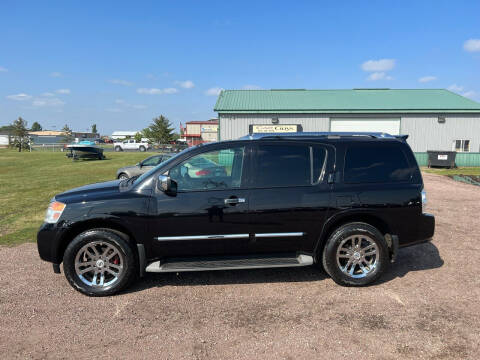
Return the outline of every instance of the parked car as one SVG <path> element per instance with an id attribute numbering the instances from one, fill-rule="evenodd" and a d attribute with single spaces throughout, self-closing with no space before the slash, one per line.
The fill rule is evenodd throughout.
<path id="1" fill-rule="evenodd" d="M 182 167 L 178 169 L 183 177 L 198 178 L 210 177 L 214 174 L 219 177 L 227 175 L 226 168 L 222 166 L 207 158 L 199 156 L 201 157 L 195 157 L 186 162 Z"/>
<path id="2" fill-rule="evenodd" d="M 138 178 L 87 185 L 56 195 L 49 205 L 45 220 L 37 235 L 39 255 L 42 259 L 53 263 L 54 272 L 60 272 L 61 262 L 67 280 L 76 290 L 91 296 L 111 295 L 125 288 L 139 275 L 149 272 L 170 272 L 287 267 L 318 265 L 338 284 L 360 286 L 376 281 L 396 258 L 399 248 L 429 241 L 434 233 L 435 219 L 425 212 L 426 196 L 420 171 L 414 156 L 404 138 L 380 134 L 306 133 L 293 135 L 275 134 L 209 144 L 190 148 L 160 164 Z M 197 159 L 207 159 L 224 168 L 226 172 L 211 172 L 200 177 L 191 177 L 188 165 Z M 212 164 L 205 162 L 208 170 Z"/>
<path id="3" fill-rule="evenodd" d="M 150 149 L 151 145 L 146 142 L 137 142 L 136 140 L 130 139 L 129 140 L 125 140 L 121 142 L 115 142 L 114 145 L 114 149 L 116 152 L 128 150 L 138 150 L 142 152 L 144 152 L 149 149 Z"/>
<path id="4" fill-rule="evenodd" d="M 151 169 L 156 166 L 172 157 L 172 154 L 158 154 L 149 157 L 135 165 L 124 167 L 117 170 L 117 179 L 122 179 L 122 180 L 126 179 L 143 174 Z"/>

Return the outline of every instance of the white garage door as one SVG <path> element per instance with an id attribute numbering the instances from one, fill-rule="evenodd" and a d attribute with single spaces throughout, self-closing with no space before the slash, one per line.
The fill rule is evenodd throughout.
<path id="1" fill-rule="evenodd" d="M 399 135 L 400 131 L 400 119 L 377 119 L 343 118 L 332 118 L 330 121 L 330 128 L 332 132 L 382 132 L 387 133 L 393 135 Z"/>

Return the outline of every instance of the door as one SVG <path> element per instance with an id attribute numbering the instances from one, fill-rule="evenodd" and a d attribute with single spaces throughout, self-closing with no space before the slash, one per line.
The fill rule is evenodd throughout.
<path id="1" fill-rule="evenodd" d="M 240 254 L 248 251 L 249 237 L 248 209 L 249 203 L 248 191 L 245 187 L 245 182 L 248 165 L 247 147 L 239 145 L 232 148 L 220 147 L 197 154 L 168 169 L 168 175 L 177 183 L 178 189 L 177 196 L 173 197 L 167 195 L 160 191 L 156 191 L 156 213 L 153 228 L 153 248 L 158 256 L 191 256 Z"/>
<path id="2" fill-rule="evenodd" d="M 332 147 L 316 144 L 301 144 L 290 142 L 274 142 L 270 143 L 261 141 L 254 149 L 254 163 L 250 196 L 251 230 L 255 237 L 254 247 L 256 253 L 289 252 L 301 251 L 311 253 L 317 241 L 330 205 L 331 187 L 327 182 L 327 178 L 333 163 L 335 154 Z"/>
<path id="3" fill-rule="evenodd" d="M 330 122 L 330 128 L 332 132 L 382 132 L 387 133 L 393 135 L 399 135 L 400 131 L 400 119 L 387 119 L 380 119 L 382 118 L 374 119 L 352 118 L 332 118 Z"/>

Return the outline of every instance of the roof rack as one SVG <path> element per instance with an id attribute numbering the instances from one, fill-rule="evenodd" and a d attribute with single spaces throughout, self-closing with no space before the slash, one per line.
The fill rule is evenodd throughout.
<path id="1" fill-rule="evenodd" d="M 306 137 L 325 137 L 329 138 L 346 137 L 358 137 L 381 138 L 387 138 L 404 140 L 405 141 L 408 137 L 408 135 L 391 135 L 387 133 L 379 132 L 297 132 L 293 133 L 257 133 L 244 136 L 239 139 L 242 140 L 268 139 L 275 138 L 283 138 Z"/>

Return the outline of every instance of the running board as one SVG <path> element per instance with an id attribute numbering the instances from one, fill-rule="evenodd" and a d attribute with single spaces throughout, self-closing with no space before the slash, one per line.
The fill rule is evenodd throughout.
<path id="1" fill-rule="evenodd" d="M 309 266 L 313 264 L 313 257 L 306 255 L 298 255 L 292 254 L 290 255 L 279 255 L 247 256 L 240 257 L 240 256 L 221 257 L 175 258 L 153 262 L 146 267 L 146 272 L 174 272 L 197 271 L 226 270 L 266 268 L 289 267 Z"/>

